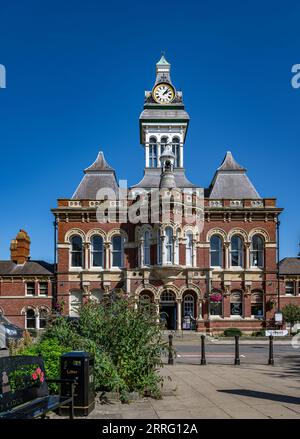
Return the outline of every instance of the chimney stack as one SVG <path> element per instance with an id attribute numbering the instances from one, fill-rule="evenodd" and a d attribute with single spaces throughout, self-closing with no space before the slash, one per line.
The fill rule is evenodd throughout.
<path id="1" fill-rule="evenodd" d="M 30 239 L 26 231 L 25 231 L 21 229 L 17 235 L 16 238 L 11 241 L 10 249 L 11 253 L 11 260 L 17 264 L 23 264 L 29 259 L 30 255 Z"/>

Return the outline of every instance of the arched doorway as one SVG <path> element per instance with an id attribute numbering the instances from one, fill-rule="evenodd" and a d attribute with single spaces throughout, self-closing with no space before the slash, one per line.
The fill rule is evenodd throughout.
<path id="1" fill-rule="evenodd" d="M 195 329 L 196 325 L 197 309 L 196 311 L 197 302 L 197 298 L 196 294 L 192 291 L 187 291 L 183 294 L 182 305 L 182 329 L 191 330 L 191 329 Z"/>
<path id="2" fill-rule="evenodd" d="M 167 290 L 163 292 L 162 293 L 160 297 L 160 319 L 161 323 L 163 323 L 166 329 L 171 330 L 176 330 L 176 323 L 177 319 L 176 312 L 176 298 L 175 294 L 171 291 Z"/>

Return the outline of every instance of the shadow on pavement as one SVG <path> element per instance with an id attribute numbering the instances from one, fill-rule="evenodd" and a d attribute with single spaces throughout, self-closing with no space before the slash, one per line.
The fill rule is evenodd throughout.
<path id="1" fill-rule="evenodd" d="M 236 395 L 251 397 L 263 399 L 280 402 L 295 404 L 300 404 L 300 398 L 286 395 L 263 392 L 244 389 L 228 389 L 226 390 L 216 390 L 219 392 Z"/>

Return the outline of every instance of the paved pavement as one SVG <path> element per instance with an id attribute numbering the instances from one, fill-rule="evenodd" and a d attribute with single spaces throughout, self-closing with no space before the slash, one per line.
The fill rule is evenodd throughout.
<path id="1" fill-rule="evenodd" d="M 113 400 L 103 405 L 97 402 L 95 410 L 89 415 L 90 418 L 109 419 L 193 419 L 197 418 L 220 419 L 300 419 L 300 357 L 298 353 L 293 355 L 288 351 L 275 366 L 268 366 L 264 364 L 243 364 L 239 366 L 220 364 L 210 364 L 206 366 L 178 362 L 173 366 L 166 365 L 160 372 L 164 378 L 163 395 L 163 400 L 155 400 L 151 398 L 143 398 L 125 405 Z"/>

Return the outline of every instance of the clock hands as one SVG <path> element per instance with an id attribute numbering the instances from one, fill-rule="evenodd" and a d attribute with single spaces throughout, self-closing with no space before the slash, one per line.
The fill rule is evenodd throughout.
<path id="1" fill-rule="evenodd" d="M 163 94 L 164 96 L 168 91 L 169 93 L 169 91 L 168 87 Z"/>

